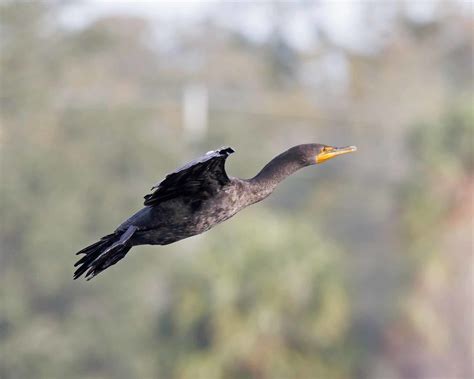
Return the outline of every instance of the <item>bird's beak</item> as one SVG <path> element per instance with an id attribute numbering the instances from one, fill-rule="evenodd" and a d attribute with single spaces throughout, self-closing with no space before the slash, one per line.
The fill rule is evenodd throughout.
<path id="1" fill-rule="evenodd" d="M 355 152 L 358 148 L 356 146 L 338 147 L 325 146 L 316 157 L 316 163 L 322 163 L 327 160 L 331 159 L 339 155 Z"/>

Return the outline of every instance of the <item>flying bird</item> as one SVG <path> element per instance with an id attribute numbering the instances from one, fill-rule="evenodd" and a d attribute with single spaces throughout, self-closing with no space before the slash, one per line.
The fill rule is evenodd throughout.
<path id="1" fill-rule="evenodd" d="M 79 251 L 76 255 L 84 255 L 75 265 L 74 280 L 83 275 L 89 280 L 124 257 L 133 246 L 148 244 L 153 245 L 166 245 L 204 232 L 231 217 L 244 208 L 268 197 L 281 181 L 303 167 L 321 163 L 339 155 L 357 151 L 355 146 L 338 148 L 321 144 L 304 144 L 293 147 L 272 159 L 256 176 L 250 179 L 241 179 L 228 176 L 225 170 L 225 162 L 228 156 L 235 152 L 232 148 L 226 147 L 210 152 L 166 176 L 164 180 L 152 187 L 151 193 L 145 196 L 144 207 L 124 222 L 111 234 L 105 236 L 99 241 Z"/>

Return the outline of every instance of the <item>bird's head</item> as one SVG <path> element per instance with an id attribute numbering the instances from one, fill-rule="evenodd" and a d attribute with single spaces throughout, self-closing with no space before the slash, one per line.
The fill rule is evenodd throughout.
<path id="1" fill-rule="evenodd" d="M 296 147 L 299 151 L 298 150 L 299 156 L 303 158 L 305 165 L 319 164 L 324 162 L 337 156 L 353 152 L 354 152 L 358 149 L 355 146 L 337 147 L 330 146 L 322 144 L 308 144 L 304 145 L 300 145 Z"/>

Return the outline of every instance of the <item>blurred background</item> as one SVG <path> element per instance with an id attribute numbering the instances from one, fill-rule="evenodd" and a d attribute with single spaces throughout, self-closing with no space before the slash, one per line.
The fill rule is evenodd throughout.
<path id="1" fill-rule="evenodd" d="M 1 204 L 0 307 L 0 378 L 240 378 L 390 379 L 395 378 L 462 379 L 473 378 L 473 201 L 474 179 L 473 140 L 473 6 L 471 1 L 311 1 L 278 2 L 4 1 L 0 3 Z M 320 166 L 304 169 L 285 181 L 268 200 L 248 209 L 203 235 L 164 247 L 138 246 L 121 262 L 90 282 L 72 280 L 75 252 L 108 233 L 142 205 L 142 196 L 167 173 L 210 150 L 227 144 L 237 151 L 226 163 L 230 175 L 250 178 L 271 158 L 291 146 L 307 142 L 358 146 L 358 152 Z"/>

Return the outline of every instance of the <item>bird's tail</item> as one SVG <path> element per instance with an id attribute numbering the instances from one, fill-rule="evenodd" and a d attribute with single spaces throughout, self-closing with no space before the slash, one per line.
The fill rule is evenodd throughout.
<path id="1" fill-rule="evenodd" d="M 101 240 L 79 251 L 76 255 L 85 254 L 80 260 L 75 263 L 74 267 L 79 266 L 74 273 L 74 279 L 77 279 L 85 273 L 85 277 L 88 281 L 107 268 L 116 263 L 123 258 L 133 246 L 129 241 L 136 229 L 135 227 L 129 227 L 129 229 L 123 233 L 115 233 L 102 237 Z"/>

